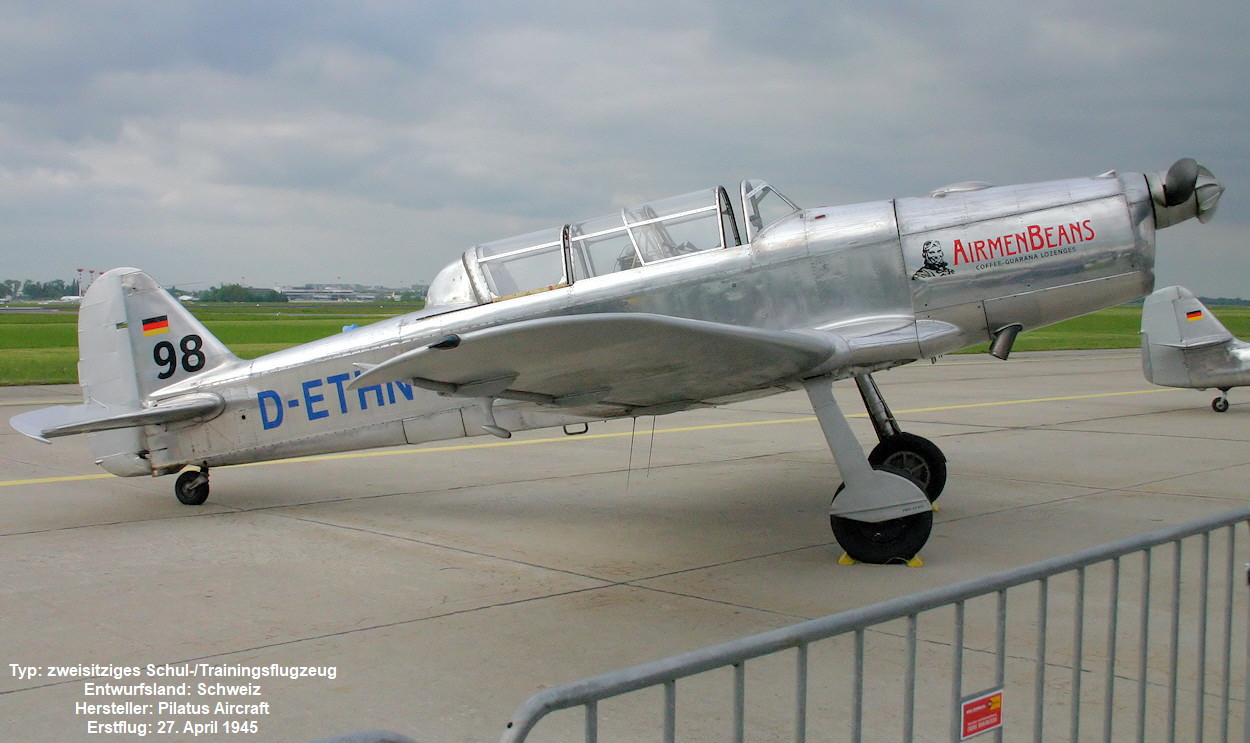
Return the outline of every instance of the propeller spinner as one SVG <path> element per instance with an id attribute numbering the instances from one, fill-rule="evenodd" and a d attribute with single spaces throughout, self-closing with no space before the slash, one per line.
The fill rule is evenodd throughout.
<path id="1" fill-rule="evenodd" d="M 1174 163 L 1165 175 L 1154 173 L 1146 175 L 1155 206 L 1156 227 L 1164 228 L 1195 217 L 1202 223 L 1208 222 L 1214 215 L 1220 198 L 1225 188 L 1206 167 L 1201 165 L 1191 158 L 1182 158 Z"/>

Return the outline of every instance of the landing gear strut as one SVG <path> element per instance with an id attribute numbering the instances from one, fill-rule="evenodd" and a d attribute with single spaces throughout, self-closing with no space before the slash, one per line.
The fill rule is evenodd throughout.
<path id="1" fill-rule="evenodd" d="M 804 380 L 804 385 L 825 437 L 844 480 L 844 484 L 835 495 L 830 514 L 834 536 L 850 558 L 858 561 L 881 564 L 896 561 L 909 562 L 927 541 L 932 528 L 933 512 L 927 489 L 930 483 L 921 483 L 887 463 L 874 465 L 870 463 L 833 396 L 831 377 Z M 864 374 L 862 382 L 857 378 L 875 426 L 898 428 L 870 378 Z M 873 392 L 871 397 L 863 392 L 866 387 Z M 903 433 L 895 430 L 890 437 Z"/>
<path id="2" fill-rule="evenodd" d="M 886 466 L 909 475 L 919 483 L 932 503 L 942 494 L 947 479 L 946 459 L 940 449 L 930 441 L 920 436 L 902 431 L 870 374 L 856 376 L 855 380 L 866 409 L 880 442 L 868 456 L 868 462 L 874 466 Z"/>
<path id="3" fill-rule="evenodd" d="M 1230 388 L 1220 388 L 1221 395 L 1213 400 L 1211 404 L 1214 411 L 1221 413 L 1226 412 L 1229 408 L 1228 392 Z"/>
<path id="4" fill-rule="evenodd" d="M 175 494 L 179 501 L 186 505 L 201 505 L 207 500 L 209 493 L 208 467 L 203 466 L 198 470 L 192 470 L 181 473 L 175 482 Z"/>

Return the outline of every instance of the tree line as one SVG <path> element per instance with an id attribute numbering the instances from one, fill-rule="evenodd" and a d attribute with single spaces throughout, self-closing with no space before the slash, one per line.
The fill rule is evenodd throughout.
<path id="1" fill-rule="evenodd" d="M 58 278 L 48 282 L 41 282 L 30 280 L 21 280 L 9 279 L 0 281 L 0 298 L 38 300 L 59 299 L 66 296 L 78 296 L 80 283 L 76 280 L 67 282 Z"/>
<path id="2" fill-rule="evenodd" d="M 51 300 L 79 296 L 79 282 L 56 279 L 47 282 L 9 279 L 0 281 L 0 299 L 40 301 Z M 190 293 L 199 300 L 209 302 L 267 303 L 288 302 L 288 297 L 273 289 L 261 289 L 246 287 L 236 284 L 224 284 L 209 289 Z M 186 294 L 175 287 L 169 287 L 172 294 L 179 295 Z"/>
<path id="3" fill-rule="evenodd" d="M 263 303 L 280 303 L 288 301 L 288 297 L 275 289 L 260 289 L 247 287 L 237 284 L 226 284 L 201 291 L 196 294 L 198 300 L 208 302 Z"/>

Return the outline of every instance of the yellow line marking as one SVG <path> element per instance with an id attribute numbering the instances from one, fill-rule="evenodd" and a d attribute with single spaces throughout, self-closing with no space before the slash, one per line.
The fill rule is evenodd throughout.
<path id="1" fill-rule="evenodd" d="M 959 405 L 921 408 L 900 411 L 900 413 L 914 413 L 943 411 L 972 408 L 1034 403 L 1056 402 L 1142 394 L 1150 394 L 1176 391 L 1179 388 L 1160 388 L 1152 389 L 1055 397 L 976 403 Z M 866 417 L 865 413 L 848 417 Z"/>
<path id="2" fill-rule="evenodd" d="M 51 477 L 21 480 L 0 481 L 0 487 L 37 484 L 45 484 L 111 478 L 116 476 L 107 473 L 99 474 L 69 476 Z"/>
<path id="3" fill-rule="evenodd" d="M 516 441 L 504 441 L 417 448 L 390 448 L 381 450 L 307 456 L 223 466 L 228 467 L 250 467 L 294 463 L 318 462 L 365 458 L 454 452 L 566 442 L 570 440 L 598 440 L 651 434 L 649 432 L 624 431 L 615 433 L 585 434 Z M 1175 392 L 1177 388 L 1158 388 L 1152 389 L 1001 401 L 995 401 L 894 411 L 899 415 L 1024 404 L 1058 402 L 1133 395 Z M 654 430 L 655 434 L 685 433 L 756 426 L 815 422 L 815 416 L 799 416 L 792 418 L 739 422 L 659 429 Z M 91 474 L 18 480 L 0 481 L 0 487 L 39 484 L 46 484 L 112 478 L 112 474 Z M 846 417 L 860 419 L 869 417 L 865 412 Z"/>

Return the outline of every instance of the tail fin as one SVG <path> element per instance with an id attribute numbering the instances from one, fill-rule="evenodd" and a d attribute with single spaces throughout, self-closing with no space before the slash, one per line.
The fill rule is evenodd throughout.
<path id="1" fill-rule="evenodd" d="M 146 274 L 134 268 L 116 268 L 101 275 L 86 292 L 79 309 L 79 379 L 85 399 L 83 405 L 45 408 L 11 418 L 12 427 L 36 439 L 91 432 L 90 442 L 98 464 L 114 474 L 125 476 L 152 474 L 142 426 L 194 419 L 206 420 L 220 413 L 225 403 L 214 394 L 198 392 L 192 387 L 178 389 L 175 385 L 208 371 L 239 360 L 175 299 Z M 168 389 L 169 395 L 155 394 Z"/>
<path id="2" fill-rule="evenodd" d="M 91 287 L 83 301 L 79 316 L 80 380 L 87 398 L 124 404 L 145 401 L 155 392 L 201 373 L 238 360 L 208 329 L 147 274 L 132 268 L 118 268 L 103 274 Z M 133 379 L 134 390 L 115 388 L 118 379 Z"/>
<path id="3" fill-rule="evenodd" d="M 1157 290 L 1146 299 L 1143 308 L 1141 332 L 1143 371 L 1147 381 L 1164 386 L 1185 387 L 1195 386 L 1185 359 L 1185 351 L 1229 343 L 1235 338 L 1212 313 L 1186 287 L 1172 286 Z"/>

